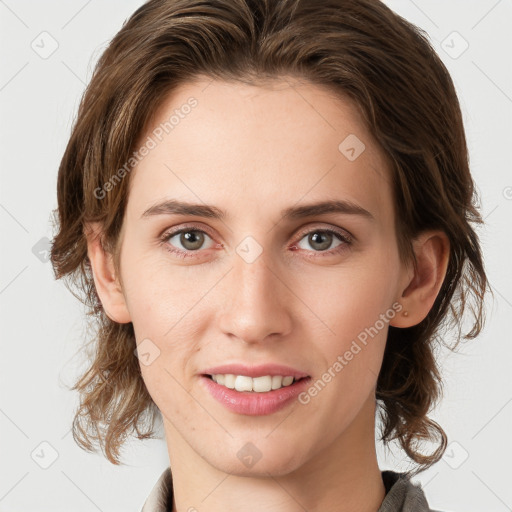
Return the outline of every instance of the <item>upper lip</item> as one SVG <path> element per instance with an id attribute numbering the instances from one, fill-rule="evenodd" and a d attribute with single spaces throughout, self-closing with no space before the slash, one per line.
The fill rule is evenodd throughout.
<path id="1" fill-rule="evenodd" d="M 244 364 L 231 363 L 205 369 L 202 373 L 206 375 L 227 374 L 241 375 L 254 378 L 262 376 L 274 376 L 278 375 L 283 376 L 292 376 L 296 379 L 307 377 L 310 375 L 286 365 L 274 364 L 265 364 L 253 366 L 249 366 Z"/>

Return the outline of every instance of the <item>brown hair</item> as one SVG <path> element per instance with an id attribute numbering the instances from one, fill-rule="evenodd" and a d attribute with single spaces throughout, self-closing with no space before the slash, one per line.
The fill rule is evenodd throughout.
<path id="1" fill-rule="evenodd" d="M 421 472 L 440 459 L 448 442 L 442 427 L 426 416 L 441 396 L 442 383 L 434 352 L 444 328 L 458 327 L 454 349 L 462 338 L 475 338 L 481 331 L 484 319 L 484 297 L 488 286 L 478 239 L 471 223 L 483 223 L 476 206 L 460 107 L 450 75 L 423 33 L 377 0 L 149 0 L 131 16 L 101 56 L 84 95 L 58 172 L 58 230 L 50 255 L 57 279 L 66 276 L 95 320 L 94 353 L 90 367 L 73 387 L 82 397 L 72 425 L 75 440 L 88 451 L 98 442 L 109 460 L 118 465 L 120 448 L 127 434 L 135 432 L 139 439 L 153 436 L 154 419 L 158 411 L 143 382 L 135 349 L 133 324 L 118 324 L 108 319 L 97 296 L 88 259 L 84 224 L 98 220 L 103 227 L 102 242 L 105 249 L 118 256 L 118 237 L 127 200 L 129 175 L 105 194 L 102 187 L 128 162 L 152 115 L 172 88 L 200 76 L 258 84 L 264 79 L 295 75 L 353 100 L 391 166 L 398 241 L 402 261 L 414 261 L 411 240 L 425 229 L 441 229 L 449 236 L 450 252 L 447 273 L 437 298 L 427 317 L 420 324 L 404 329 L 390 327 L 383 362 L 376 389 L 382 423 L 382 439 L 386 444 L 395 438 Z M 462 335 L 463 314 L 469 308 L 473 318 L 471 331 Z M 421 442 L 438 443 L 434 453 L 422 454 Z"/>

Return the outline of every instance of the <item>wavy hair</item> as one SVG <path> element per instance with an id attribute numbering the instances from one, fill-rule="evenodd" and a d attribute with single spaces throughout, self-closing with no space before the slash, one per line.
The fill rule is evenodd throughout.
<path id="1" fill-rule="evenodd" d="M 58 230 L 51 249 L 51 259 L 56 278 L 64 278 L 69 288 L 87 307 L 94 324 L 91 340 L 94 348 L 88 368 L 72 389 L 79 391 L 80 404 L 73 421 L 73 437 L 86 451 L 98 444 L 110 462 L 118 465 L 120 448 L 128 435 L 135 434 L 139 439 L 152 437 L 157 409 L 144 384 L 134 351 L 136 346 L 133 324 L 116 324 L 105 314 L 96 292 L 87 253 L 86 222 L 101 222 L 103 247 L 114 255 L 118 269 L 118 239 L 129 190 L 129 175 L 105 194 L 102 188 L 130 158 L 156 109 L 176 86 L 200 76 L 258 84 L 266 79 L 297 76 L 354 102 L 391 167 L 398 245 L 403 262 L 414 260 L 411 241 L 424 230 L 440 229 L 449 236 L 450 250 L 447 273 L 434 305 L 423 322 L 403 330 L 390 326 L 376 393 L 382 424 L 381 440 L 386 444 L 396 439 L 420 472 L 439 460 L 446 449 L 447 437 L 441 426 L 427 416 L 442 395 L 442 380 L 434 352 L 446 329 L 456 329 L 456 342 L 478 336 L 484 324 L 484 295 L 489 289 L 475 225 L 482 223 L 470 170 L 462 116 L 454 85 L 445 66 L 430 44 L 425 33 L 376 0 L 149 0 L 134 12 L 101 55 L 83 95 L 58 172 L 57 190 L 58 208 L 53 212 Z M 469 310 L 472 316 L 469 332 L 462 331 L 464 313 Z M 437 449 L 425 455 L 420 447 L 423 442 L 435 443 Z"/>

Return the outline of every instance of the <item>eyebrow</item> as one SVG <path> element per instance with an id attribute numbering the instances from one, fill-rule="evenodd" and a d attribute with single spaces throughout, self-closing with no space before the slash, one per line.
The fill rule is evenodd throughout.
<path id="1" fill-rule="evenodd" d="M 284 220 L 295 220 L 323 214 L 334 213 L 338 213 L 362 216 L 371 220 L 375 220 L 374 216 L 367 210 L 360 206 L 348 200 L 330 200 L 301 206 L 295 206 L 287 208 L 281 211 L 281 215 Z M 213 205 L 197 204 L 170 199 L 156 204 L 148 208 L 141 216 L 141 218 L 146 218 L 159 215 L 168 215 L 175 214 L 188 215 L 223 220 L 229 217 L 227 212 Z"/>

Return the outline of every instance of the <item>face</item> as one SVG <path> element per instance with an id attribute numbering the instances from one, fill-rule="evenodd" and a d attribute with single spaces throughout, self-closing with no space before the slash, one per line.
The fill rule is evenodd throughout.
<path id="1" fill-rule="evenodd" d="M 263 87 L 207 80 L 184 84 L 167 98 L 153 119 L 149 131 L 140 139 L 142 145 L 150 135 L 157 144 L 140 160 L 130 176 L 130 191 L 121 234 L 120 268 L 124 296 L 139 347 L 143 380 L 162 414 L 169 444 L 184 443 L 217 469 L 236 474 L 284 474 L 301 467 L 338 440 L 354 437 L 354 424 L 373 420 L 374 394 L 390 319 L 394 317 L 402 270 L 397 247 L 389 169 L 354 105 L 315 85 L 282 78 Z M 286 365 L 310 377 L 300 394 L 276 410 L 263 409 L 235 410 L 218 401 L 211 393 L 212 381 L 203 375 L 211 368 L 225 364 Z M 262 456 L 252 469 L 240 463 L 239 453 L 250 441 Z M 203 211 L 174 210 L 169 205 L 156 207 L 167 200 L 202 205 Z M 150 132 L 176 114 L 172 129 L 159 138 Z M 313 210 L 307 206 L 335 201 L 339 208 Z"/>

